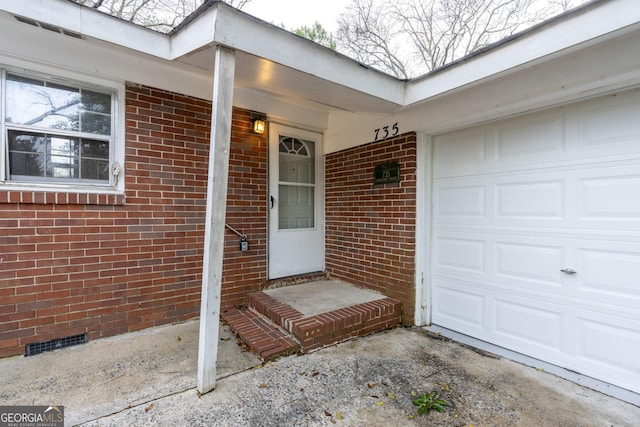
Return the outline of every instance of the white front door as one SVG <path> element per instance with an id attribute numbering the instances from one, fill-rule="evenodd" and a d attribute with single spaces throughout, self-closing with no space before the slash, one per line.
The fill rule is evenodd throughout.
<path id="1" fill-rule="evenodd" d="M 640 387 L 640 168 L 640 90 L 612 96 L 437 136 L 433 140 L 433 190 L 431 268 L 433 323 L 608 382 L 638 393 Z"/>
<path id="2" fill-rule="evenodd" d="M 269 136 L 269 278 L 272 279 L 324 270 L 324 243 L 322 167 L 322 140 L 320 134 L 275 124 L 270 124 Z"/>

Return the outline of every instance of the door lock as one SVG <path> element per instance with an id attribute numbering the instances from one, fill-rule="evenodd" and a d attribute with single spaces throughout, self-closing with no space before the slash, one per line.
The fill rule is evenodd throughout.
<path id="1" fill-rule="evenodd" d="M 242 236 L 240 242 L 240 251 L 248 251 L 249 249 L 249 243 L 246 237 L 247 236 Z"/>

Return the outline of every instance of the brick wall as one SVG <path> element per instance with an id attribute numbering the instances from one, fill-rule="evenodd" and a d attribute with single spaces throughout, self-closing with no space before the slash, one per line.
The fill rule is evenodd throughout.
<path id="1" fill-rule="evenodd" d="M 208 155 L 211 107 L 209 102 L 136 85 L 128 85 L 126 97 L 126 125 L 125 196 L 32 192 L 0 191 L 0 356 L 23 353 L 26 344 L 88 332 L 89 340 L 186 319 L 199 315 Z M 234 108 L 227 222 L 249 236 L 251 251 L 240 253 L 236 236 L 227 232 L 224 265 L 223 306 L 243 303 L 245 291 L 257 289 L 266 277 L 266 137 L 254 134 L 249 130 L 255 113 Z"/>
<path id="2" fill-rule="evenodd" d="M 244 252 L 239 251 L 239 237 L 227 229 L 225 239 L 225 256 L 223 266 L 222 299 L 222 310 L 245 303 L 247 293 L 257 291 L 267 281 L 267 187 L 268 183 L 267 166 L 267 134 L 257 135 L 252 130 L 254 118 L 267 119 L 257 113 L 234 108 L 230 155 L 226 223 L 248 237 L 250 251 Z"/>
<path id="3" fill-rule="evenodd" d="M 412 324 L 415 300 L 415 278 L 416 162 L 416 137 L 414 133 L 326 155 L 326 267 L 331 276 L 377 291 L 385 295 L 403 301 L 403 324 Z M 374 185 L 373 181 L 375 165 L 397 160 L 401 170 L 401 182 Z"/>

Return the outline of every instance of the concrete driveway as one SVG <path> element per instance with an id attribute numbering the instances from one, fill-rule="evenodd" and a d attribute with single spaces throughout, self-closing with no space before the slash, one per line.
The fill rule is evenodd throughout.
<path id="1" fill-rule="evenodd" d="M 198 321 L 193 321 L 100 340 L 83 345 L 27 358 L 21 357 L 0 360 L 0 402 L 4 405 L 32 404 L 65 406 L 66 425 L 107 426 L 161 425 L 166 426 L 334 426 L 628 426 L 639 425 L 640 408 L 541 371 L 432 336 L 418 328 L 400 328 L 360 338 L 302 356 L 289 356 L 262 366 L 256 357 L 242 349 L 226 328 L 222 330 L 216 391 L 198 397 L 195 385 L 197 355 Z M 437 392 L 449 405 L 445 412 L 419 416 L 411 401 L 424 392 Z"/>

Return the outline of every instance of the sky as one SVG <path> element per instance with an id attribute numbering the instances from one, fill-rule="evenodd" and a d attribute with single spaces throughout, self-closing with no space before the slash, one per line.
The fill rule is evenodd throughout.
<path id="1" fill-rule="evenodd" d="M 265 21 L 280 26 L 282 23 L 286 29 L 290 31 L 303 26 L 311 27 L 315 21 L 320 22 L 324 28 L 331 32 L 335 32 L 337 28 L 336 20 L 349 2 L 348 0 L 323 0 L 318 2 L 314 2 L 307 0 L 251 0 L 242 10 Z"/>

